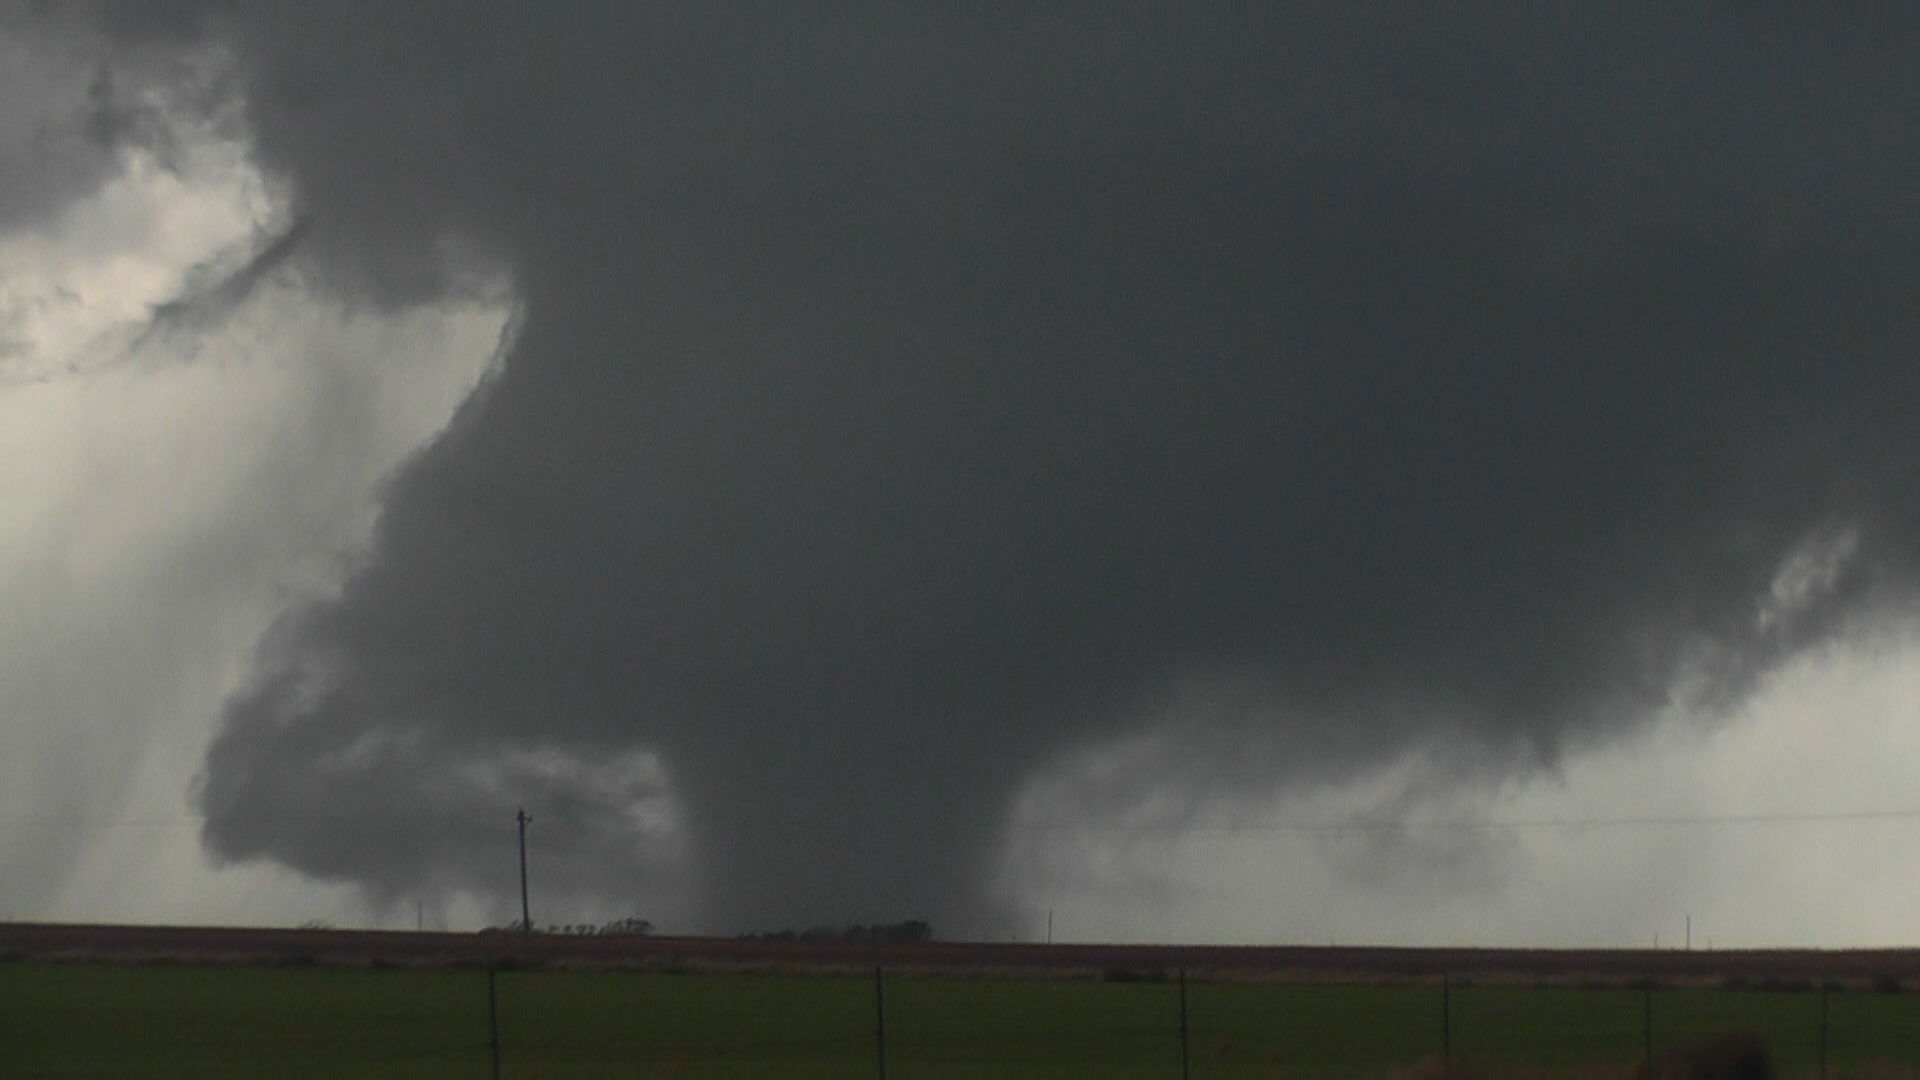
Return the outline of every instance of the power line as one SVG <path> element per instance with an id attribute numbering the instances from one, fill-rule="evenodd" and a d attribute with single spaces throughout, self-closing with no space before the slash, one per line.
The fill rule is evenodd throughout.
<path id="1" fill-rule="evenodd" d="M 1551 819 L 1446 819 L 1425 821 L 1416 819 L 1365 819 L 1346 821 L 1278 821 L 1217 824 L 1193 823 L 1128 824 L 1124 823 L 1054 821 L 1016 822 L 1010 827 L 1021 832 L 1068 832 L 1177 835 L 1192 834 L 1281 833 L 1324 834 L 1411 831 L 1479 831 L 1570 830 L 1843 823 L 1885 821 L 1920 821 L 1920 810 L 1865 810 L 1826 812 L 1798 812 Z"/>
<path id="2" fill-rule="evenodd" d="M 197 819 L 133 819 L 99 820 L 0 819 L 0 827 L 11 828 L 69 830 L 108 829 L 148 829 L 198 828 L 204 823 Z"/>
<path id="3" fill-rule="evenodd" d="M 1153 833 L 1165 834 L 1294 832 L 1321 833 L 1384 831 L 1453 831 L 1560 830 L 1806 824 L 1920 820 L 1920 809 L 1814 812 L 1780 812 L 1704 815 L 1513 819 L 1382 819 L 1200 823 L 1127 823 L 1056 820 L 1013 822 L 1010 829 L 1025 832 Z M 62 830 L 154 829 L 198 829 L 205 823 L 199 819 L 132 818 L 95 820 L 0 819 L 0 828 Z"/>

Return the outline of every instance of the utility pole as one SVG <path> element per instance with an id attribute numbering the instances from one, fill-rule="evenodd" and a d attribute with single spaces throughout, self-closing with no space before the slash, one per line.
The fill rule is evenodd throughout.
<path id="1" fill-rule="evenodd" d="M 523 938 L 530 938 L 531 928 L 529 905 L 526 852 L 526 829 L 532 819 L 521 807 L 517 811 L 516 818 L 519 835 L 519 857 L 520 887 L 522 903 L 522 922 Z"/>

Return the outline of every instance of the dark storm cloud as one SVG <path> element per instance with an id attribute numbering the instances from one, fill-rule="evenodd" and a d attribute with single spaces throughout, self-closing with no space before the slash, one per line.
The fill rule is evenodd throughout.
<path id="1" fill-rule="evenodd" d="M 185 335 L 214 326 L 229 317 L 291 260 L 308 228 L 305 222 L 297 221 L 278 234 L 259 237 L 237 266 L 226 266 L 223 259 L 189 269 L 184 295 L 153 306 L 141 338 L 149 340 L 160 335 Z"/>
<path id="2" fill-rule="evenodd" d="M 44 42 L 14 26 L 9 11 L 0 7 L 0 231 L 51 218 L 76 199 L 91 193 L 113 174 L 115 141 L 128 128 L 127 112 L 110 79 L 73 70 L 86 56 L 48 57 L 39 51 Z"/>
<path id="3" fill-rule="evenodd" d="M 34 226 L 56 217 L 122 173 L 127 149 L 143 151 L 162 167 L 178 170 L 178 121 L 187 113 L 200 123 L 230 120 L 221 106 L 231 97 L 195 49 L 153 52 L 142 48 L 110 49 L 76 11 L 14 0 L 0 0 L 0 230 Z"/>
<path id="4" fill-rule="evenodd" d="M 568 860 L 559 887 L 610 894 L 642 888 L 654 864 L 628 825 L 640 787 L 592 771 L 655 749 L 687 814 L 707 923 L 725 928 L 920 916 L 972 927 L 1009 796 L 1049 756 L 1117 734 L 1154 696 L 1201 679 L 1237 704 L 1184 717 L 1188 738 L 1264 743 L 1274 775 L 1392 752 L 1442 731 L 1524 758 L 1643 719 L 1683 678 L 1712 700 L 1735 694 L 1779 655 L 1904 589 L 1916 557 L 1912 153 L 1896 27 L 1822 13 L 1786 20 L 1710 5 L 1623 17 L 1585 6 L 1526 17 L 1342 5 L 1227 17 L 1173 5 L 863 8 L 807 19 L 785 6 L 441 5 L 138 8 L 129 39 L 228 41 L 262 162 L 294 183 L 307 269 L 332 287 L 397 305 L 432 297 L 478 266 L 506 269 L 525 314 L 509 359 L 444 436 L 394 479 L 372 555 L 339 595 L 290 612 L 210 751 L 201 797 L 210 849 L 399 891 L 507 885 L 497 845 L 463 823 L 566 800 L 579 829 L 546 834 Z M 1804 545 L 1849 530 L 1852 555 L 1761 618 L 1778 570 Z M 484 769 L 529 753 L 557 762 L 541 782 Z"/>

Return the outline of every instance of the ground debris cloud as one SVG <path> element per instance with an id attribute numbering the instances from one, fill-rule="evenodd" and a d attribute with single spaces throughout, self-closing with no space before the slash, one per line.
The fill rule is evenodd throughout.
<path id="1" fill-rule="evenodd" d="M 1151 4 L 959 10 L 917 3 L 809 16 L 783 5 L 409 4 L 372 8 L 207 2 L 108 8 L 61 26 L 139 50 L 221 44 L 262 166 L 287 183 L 304 233 L 289 259 L 352 303 L 421 304 L 504 274 L 520 312 L 505 360 L 443 435 L 392 480 L 372 552 L 338 594 L 296 604 L 262 648 L 251 686 L 230 700 L 199 791 L 209 848 L 223 859 L 267 859 L 394 897 L 427 888 L 512 889 L 499 829 L 521 801 L 573 847 L 544 869 L 553 888 L 614 899 L 647 894 L 686 852 L 702 925 L 723 931 L 927 918 L 942 932 L 986 933 L 1003 917 L 983 890 L 1019 785 L 1054 756 L 1126 734 L 1197 679 L 1256 705 L 1178 718 L 1183 740 L 1265 740 L 1274 774 L 1399 753 L 1439 731 L 1508 762 L 1630 727 L 1679 692 L 1727 701 L 1782 657 L 1906 596 L 1920 545 L 1912 165 L 1894 28 L 1845 14 L 1684 5 L 1625 13 L 1569 5 L 1502 13 L 1348 4 L 1233 12 Z"/>

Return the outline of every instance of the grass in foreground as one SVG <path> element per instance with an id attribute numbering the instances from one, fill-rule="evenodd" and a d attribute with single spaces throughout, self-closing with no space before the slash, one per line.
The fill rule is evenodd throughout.
<path id="1" fill-rule="evenodd" d="M 486 973 L 476 970 L 0 964 L 0 1076 L 281 1077 L 487 1077 L 491 1067 Z M 1188 986 L 1188 1045 L 1193 1078 L 1430 1075 L 1450 1048 L 1453 1063 L 1478 1075 L 1631 1076 L 1645 1052 L 1645 999 L 1639 991 L 1455 987 L 1449 1025 L 1437 986 L 1356 987 L 1195 982 Z M 503 1076 L 513 1078 L 871 1077 L 879 1072 L 872 976 L 514 971 L 497 980 Z M 888 1077 L 1179 1077 L 1181 1073 L 1179 990 L 1175 983 L 889 976 L 885 996 Z M 1819 1058 L 1819 994 L 1662 989 L 1654 994 L 1655 1052 L 1730 1030 L 1762 1036 L 1781 1076 L 1812 1076 Z M 1835 1076 L 1920 1066 L 1920 997 L 1838 993 L 1829 999 L 1828 1060 Z"/>

